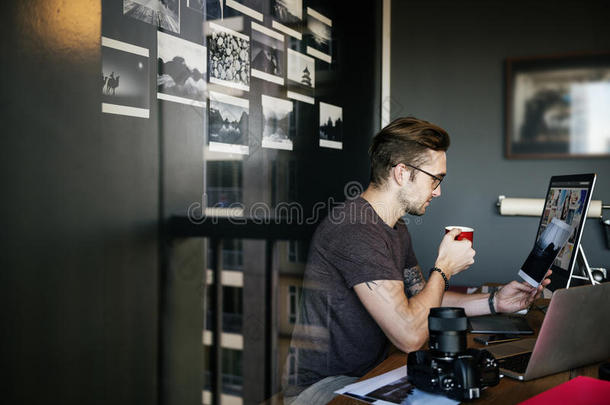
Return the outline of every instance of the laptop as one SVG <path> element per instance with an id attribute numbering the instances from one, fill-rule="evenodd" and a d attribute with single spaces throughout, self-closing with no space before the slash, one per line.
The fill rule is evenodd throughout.
<path id="1" fill-rule="evenodd" d="M 487 348 L 498 360 L 501 374 L 519 380 L 526 381 L 604 360 L 610 359 L 610 282 L 596 285 L 581 286 L 556 290 L 553 295 L 539 334 L 537 338 L 528 338 Z"/>

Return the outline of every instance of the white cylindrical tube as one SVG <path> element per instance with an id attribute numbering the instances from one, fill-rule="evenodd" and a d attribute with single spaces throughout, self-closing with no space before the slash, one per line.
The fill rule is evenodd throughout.
<path id="1" fill-rule="evenodd" d="M 504 198 L 499 201 L 499 210 L 501 215 L 526 216 L 541 216 L 544 208 L 545 199 L 525 198 Z M 602 216 L 602 200 L 593 200 L 590 205 L 587 217 L 590 218 L 598 218 Z"/>

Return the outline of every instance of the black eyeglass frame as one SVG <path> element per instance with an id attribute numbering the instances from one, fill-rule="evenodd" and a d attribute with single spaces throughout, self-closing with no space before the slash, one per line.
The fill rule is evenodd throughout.
<path id="1" fill-rule="evenodd" d="M 433 190 L 436 190 L 444 179 L 444 177 L 439 177 L 420 168 L 406 163 L 401 162 L 396 164 L 392 165 L 392 169 L 400 164 L 404 164 L 404 165 L 412 168 L 422 172 L 426 174 L 434 179 L 438 182 L 434 187 Z"/>

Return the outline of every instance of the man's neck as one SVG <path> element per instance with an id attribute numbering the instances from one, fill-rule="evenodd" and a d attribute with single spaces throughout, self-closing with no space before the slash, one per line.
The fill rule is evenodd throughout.
<path id="1" fill-rule="evenodd" d="M 370 184 L 365 191 L 361 195 L 373 208 L 379 217 L 389 226 L 393 228 L 398 220 L 404 215 L 404 211 L 398 205 L 395 197 L 389 191 L 375 188 Z"/>

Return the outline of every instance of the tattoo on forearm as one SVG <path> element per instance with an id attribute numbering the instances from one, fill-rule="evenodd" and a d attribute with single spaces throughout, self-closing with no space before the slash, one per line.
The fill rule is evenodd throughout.
<path id="1" fill-rule="evenodd" d="M 371 284 L 377 286 L 377 283 L 373 282 L 375 281 L 371 281 L 369 282 L 365 282 L 366 285 L 369 289 L 370 290 L 372 291 L 373 290 L 370 285 Z"/>
<path id="2" fill-rule="evenodd" d="M 410 298 L 418 294 L 425 286 L 425 282 L 420 266 L 416 264 L 416 266 L 409 268 L 403 269 L 403 276 L 404 280 L 405 292 L 408 298 Z"/>

